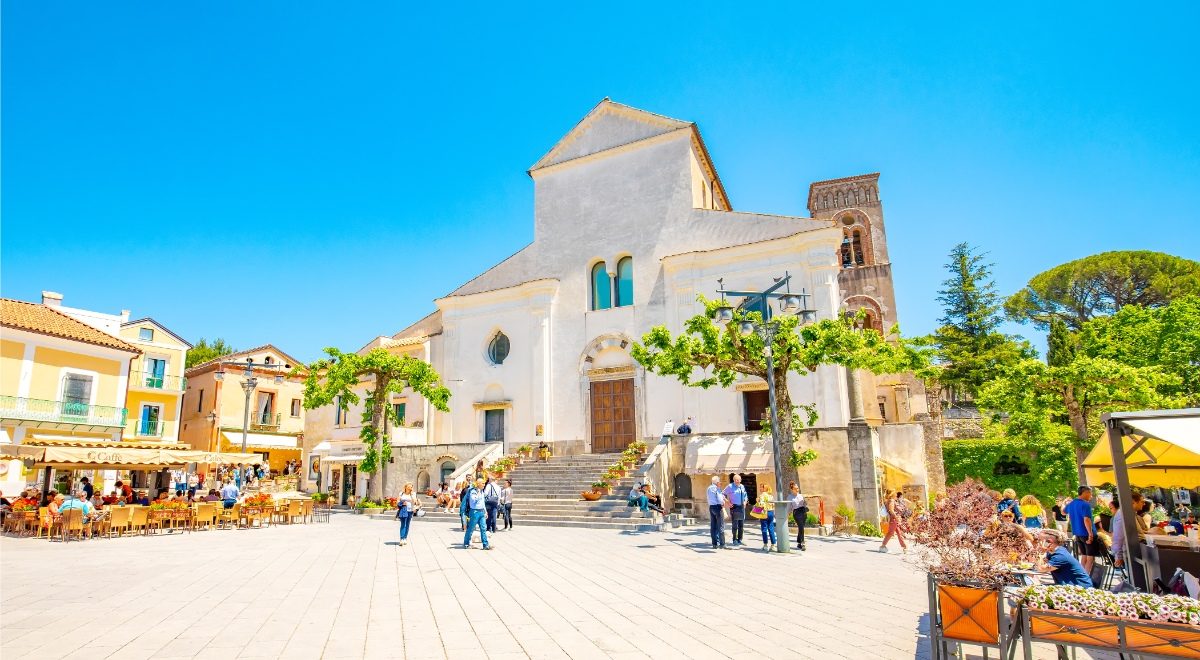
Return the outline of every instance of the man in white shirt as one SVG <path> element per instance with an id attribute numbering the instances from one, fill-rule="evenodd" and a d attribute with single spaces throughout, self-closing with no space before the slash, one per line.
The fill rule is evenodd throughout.
<path id="1" fill-rule="evenodd" d="M 497 515 L 500 505 L 501 489 L 494 478 L 489 478 L 487 484 L 483 490 L 486 512 L 486 530 L 493 533 L 497 532 L 496 523 Z"/>
<path id="2" fill-rule="evenodd" d="M 725 549 L 724 526 L 724 506 L 727 499 L 719 484 L 720 478 L 713 475 L 710 486 L 707 490 L 707 499 L 709 507 L 710 521 L 710 533 L 712 545 L 714 549 L 718 548 Z"/>
<path id="3" fill-rule="evenodd" d="M 741 474 L 735 474 L 731 483 L 726 486 L 724 493 L 731 505 L 730 511 L 732 546 L 743 545 L 742 541 L 744 530 L 745 508 L 747 497 L 746 491 L 741 482 Z"/>

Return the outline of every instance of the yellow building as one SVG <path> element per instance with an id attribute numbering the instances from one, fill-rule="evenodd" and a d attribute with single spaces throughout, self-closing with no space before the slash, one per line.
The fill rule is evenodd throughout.
<path id="1" fill-rule="evenodd" d="M 80 321 L 51 306 L 0 298 L 0 435 L 0 441 L 18 444 L 44 436 L 119 441 L 128 421 L 126 401 L 131 363 L 142 355 L 142 350 L 126 341 Z M 0 481 L 5 491 L 16 491 L 28 481 L 19 461 L 4 461 Z"/>
<path id="2" fill-rule="evenodd" d="M 150 317 L 133 321 L 124 321 L 120 327 L 120 338 L 142 350 L 142 354 L 131 365 L 126 406 L 129 412 L 129 420 L 124 433 L 124 438 L 142 441 L 179 442 L 181 409 L 186 383 L 183 376 L 187 352 L 192 345 Z"/>
<path id="3" fill-rule="evenodd" d="M 285 375 L 303 363 L 269 344 L 199 364 L 188 370 L 180 439 L 193 449 L 202 451 L 237 452 L 242 448 L 244 423 L 247 450 L 264 455 L 274 474 L 281 474 L 289 461 L 298 467 L 303 465 L 303 440 L 305 412 L 303 408 L 303 378 Z M 268 365 L 254 370 L 255 387 L 250 392 L 248 407 L 244 385 L 248 378 L 238 363 L 244 364 L 248 359 L 257 365 Z"/>

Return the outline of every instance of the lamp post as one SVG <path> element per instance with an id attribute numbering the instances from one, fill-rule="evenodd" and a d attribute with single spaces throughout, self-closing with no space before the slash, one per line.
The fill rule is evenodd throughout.
<path id="1" fill-rule="evenodd" d="M 246 453 L 247 449 L 251 397 L 257 386 L 258 380 L 254 371 L 256 367 L 262 371 L 274 372 L 274 383 L 283 383 L 284 377 L 280 370 L 280 365 L 269 363 L 255 363 L 252 358 L 246 358 L 245 362 L 222 362 L 214 377 L 219 381 L 223 380 L 225 373 L 223 369 L 226 365 L 244 367 L 243 375 L 245 379 L 241 384 L 245 394 L 242 436 L 241 453 Z"/>
<path id="2" fill-rule="evenodd" d="M 803 325 L 811 323 L 815 318 L 816 311 L 806 307 L 809 295 L 803 288 L 799 294 L 790 293 L 790 275 L 785 271 L 783 278 L 775 278 L 773 285 L 762 292 L 725 290 L 723 280 L 718 280 L 723 304 L 715 310 L 714 321 L 723 326 L 733 319 L 734 308 L 724 303 L 726 295 L 743 298 L 740 307 L 758 303 L 764 317 L 761 326 L 747 319 L 740 322 L 738 330 L 743 336 L 758 334 L 764 341 L 773 455 L 776 499 L 775 503 L 776 547 L 778 553 L 790 553 L 790 539 L 787 521 L 787 500 L 784 496 L 785 482 L 782 459 L 784 445 L 781 441 L 774 377 L 773 344 L 779 326 L 770 322 L 772 317 L 771 299 L 778 299 L 781 314 L 799 315 Z M 790 438 L 786 445 L 790 450 L 791 444 Z M 780 288 L 786 289 L 780 294 Z"/>

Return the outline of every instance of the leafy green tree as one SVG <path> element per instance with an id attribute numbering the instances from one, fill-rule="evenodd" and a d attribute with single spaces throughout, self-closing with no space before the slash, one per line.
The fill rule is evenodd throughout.
<path id="1" fill-rule="evenodd" d="M 1162 306 L 1174 299 L 1188 295 L 1200 295 L 1200 262 L 1152 251 L 1115 251 L 1094 255 L 1066 263 L 1039 274 L 1030 280 L 1026 287 L 1006 300 L 1005 309 L 1010 318 L 1019 322 L 1033 322 L 1038 328 L 1047 329 L 1052 318 L 1060 318 L 1071 330 L 1080 330 L 1088 320 L 1115 313 L 1127 305 L 1150 307 Z"/>
<path id="2" fill-rule="evenodd" d="M 199 364 L 233 353 L 237 350 L 220 338 L 216 339 L 210 343 L 203 337 L 198 340 L 195 346 L 187 351 L 185 362 L 185 367 L 189 369 Z"/>
<path id="3" fill-rule="evenodd" d="M 787 373 L 809 373 L 822 364 L 833 364 L 880 373 L 927 372 L 929 368 L 928 352 L 915 343 L 895 337 L 896 329 L 892 328 L 893 342 L 872 330 L 857 331 L 855 318 L 841 317 L 801 326 L 799 317 L 782 315 L 770 319 L 775 331 L 772 345 L 774 372 L 768 373 L 766 366 L 765 341 L 758 332 L 744 337 L 738 331 L 739 322 L 748 319 L 761 326 L 762 313 L 735 309 L 733 320 L 721 327 L 712 322 L 715 311 L 723 303 L 698 296 L 706 311 L 685 321 L 683 334 L 674 335 L 664 326 L 657 326 L 643 336 L 642 343 L 634 343 L 631 350 L 632 357 L 652 373 L 675 378 L 685 385 L 704 388 L 716 386 L 730 387 L 739 374 L 774 380 L 778 411 L 796 411 L 788 389 Z M 779 414 L 780 432 L 783 438 L 796 438 L 795 415 Z"/>
<path id="4" fill-rule="evenodd" d="M 392 406 L 388 405 L 389 393 L 400 393 L 406 388 L 410 388 L 430 402 L 438 411 L 448 411 L 449 390 L 440 384 L 440 376 L 428 363 L 410 356 L 396 356 L 379 347 L 363 355 L 342 352 L 334 348 L 325 348 L 326 357 L 316 361 L 306 367 L 303 405 L 308 410 L 340 402 L 344 410 L 361 400 L 354 390 L 360 383 L 369 383 L 363 410 L 360 438 L 365 446 L 365 456 L 358 468 L 368 474 L 367 498 L 379 501 L 386 487 L 386 469 L 379 469 L 388 464 L 391 456 L 391 444 L 386 437 L 386 421 L 401 425 Z"/>
<path id="5" fill-rule="evenodd" d="M 991 276 L 992 264 L 985 262 L 984 256 L 965 243 L 960 243 L 951 250 L 946 268 L 950 274 L 939 293 L 938 301 L 943 304 L 944 316 L 938 320 L 941 325 L 931 337 L 937 353 L 937 362 L 943 366 L 936 379 L 939 385 L 976 396 L 981 386 L 994 378 L 999 368 L 1017 361 L 1034 357 L 1035 352 L 1028 342 L 999 332 L 1001 303 Z"/>

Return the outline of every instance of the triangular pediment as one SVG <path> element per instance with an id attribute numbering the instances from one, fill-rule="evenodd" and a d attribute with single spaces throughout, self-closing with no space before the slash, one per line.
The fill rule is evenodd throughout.
<path id="1" fill-rule="evenodd" d="M 544 156 L 530 168 L 530 172 L 557 164 L 598 153 L 692 126 L 692 123 L 674 119 L 617 103 L 606 98 L 596 106 Z"/>

